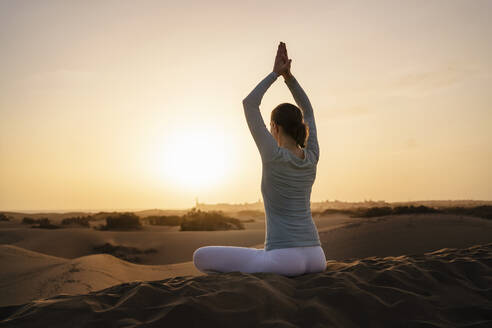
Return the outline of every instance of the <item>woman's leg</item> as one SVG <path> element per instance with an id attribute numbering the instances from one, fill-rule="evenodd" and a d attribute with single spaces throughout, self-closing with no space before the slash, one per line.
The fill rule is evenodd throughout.
<path id="1" fill-rule="evenodd" d="M 295 276 L 303 274 L 305 272 L 306 264 L 306 260 L 303 255 L 301 251 L 296 247 L 289 248 L 285 248 L 277 249 L 270 250 L 265 252 L 265 271 L 282 275 L 287 276 Z"/>
<path id="2" fill-rule="evenodd" d="M 275 273 L 287 276 L 296 276 L 308 273 L 323 272 L 326 267 L 326 260 L 324 252 L 321 246 L 307 246 L 305 247 L 295 247 L 269 250 L 265 252 L 265 262 L 264 271 Z"/>
<path id="3" fill-rule="evenodd" d="M 231 246 L 206 246 L 196 249 L 193 255 L 193 261 L 196 268 L 202 272 L 207 273 L 214 273 L 239 271 L 245 273 L 263 272 L 264 256 L 265 253 L 263 249 Z"/>
<path id="4" fill-rule="evenodd" d="M 193 255 L 193 261 L 196 268 L 205 273 L 214 273 L 238 271 L 245 273 L 266 272 L 274 273 L 287 276 L 295 276 L 310 273 L 323 272 L 326 267 L 326 259 L 325 254 L 321 246 L 294 247 L 270 250 L 231 246 L 205 246 L 197 249 Z"/>
<path id="5" fill-rule="evenodd" d="M 322 247 L 320 246 L 316 246 L 312 247 L 303 247 L 303 251 L 307 260 L 306 263 L 306 273 L 312 273 L 323 272 L 326 268 L 326 256 Z"/>

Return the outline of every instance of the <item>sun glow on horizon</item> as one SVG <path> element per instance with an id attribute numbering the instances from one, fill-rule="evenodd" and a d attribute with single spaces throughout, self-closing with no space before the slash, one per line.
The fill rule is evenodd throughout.
<path id="1" fill-rule="evenodd" d="M 165 181 L 172 181 L 174 186 L 182 188 L 187 191 L 198 191 L 213 188 L 224 182 L 225 178 L 230 174 L 233 167 L 234 157 L 229 153 L 231 148 L 227 138 L 223 135 L 210 129 L 206 130 L 191 129 L 185 132 L 181 131 L 173 131 L 170 136 L 166 137 L 159 147 L 154 150 L 154 168 L 159 176 L 161 176 Z"/>

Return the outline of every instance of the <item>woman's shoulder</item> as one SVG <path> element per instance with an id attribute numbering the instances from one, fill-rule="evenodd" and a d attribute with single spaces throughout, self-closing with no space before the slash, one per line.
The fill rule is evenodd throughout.
<path id="1" fill-rule="evenodd" d="M 290 150 L 282 147 L 278 147 L 278 150 L 275 155 L 272 159 L 268 164 L 272 165 L 276 165 L 289 164 L 289 166 L 292 166 L 300 168 L 308 168 L 316 166 L 314 154 L 306 148 L 302 148 L 303 150 L 303 156 L 301 157 L 295 154 Z"/>

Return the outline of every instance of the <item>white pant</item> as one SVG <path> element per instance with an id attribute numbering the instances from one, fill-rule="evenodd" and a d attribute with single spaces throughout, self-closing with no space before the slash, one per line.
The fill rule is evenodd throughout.
<path id="1" fill-rule="evenodd" d="M 232 246 L 204 246 L 195 250 L 193 254 L 193 261 L 196 268 L 202 272 L 209 274 L 224 272 L 228 272 L 239 271 L 245 273 L 268 272 L 288 276 L 295 276 L 307 273 L 313 273 L 325 271 L 326 266 L 326 258 L 323 250 L 321 246 L 314 246 L 296 247 L 277 249 L 266 251 L 262 249 Z"/>

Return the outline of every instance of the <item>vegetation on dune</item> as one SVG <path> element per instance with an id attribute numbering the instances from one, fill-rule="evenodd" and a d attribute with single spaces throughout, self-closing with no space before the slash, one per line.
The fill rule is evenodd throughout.
<path id="1" fill-rule="evenodd" d="M 441 208 L 440 210 L 444 213 L 448 213 L 455 214 L 472 216 L 484 218 L 492 220 L 492 206 L 486 205 L 481 205 L 483 206 L 469 207 L 455 207 Z"/>
<path id="2" fill-rule="evenodd" d="M 57 229 L 61 228 L 61 227 L 57 225 L 51 224 L 49 219 L 45 218 L 35 219 L 27 217 L 24 217 L 22 223 L 25 224 L 34 224 L 31 228 L 51 229 Z"/>
<path id="3" fill-rule="evenodd" d="M 182 222 L 182 217 L 180 216 L 175 215 L 169 216 L 161 215 L 163 216 L 149 216 L 142 219 L 142 221 L 147 223 L 151 225 L 156 225 L 175 226 L 179 226 Z"/>
<path id="4" fill-rule="evenodd" d="M 409 206 L 398 206 L 392 207 L 388 206 L 378 207 L 369 207 L 365 208 L 361 207 L 353 209 L 327 209 L 323 211 L 312 212 L 313 215 L 325 215 L 339 213 L 348 215 L 352 217 L 375 217 L 391 215 L 412 214 L 420 214 L 437 213 L 461 215 L 473 216 L 488 219 L 492 219 L 492 206 L 487 205 L 471 207 L 447 207 L 435 208 L 422 205 L 418 206 L 411 205 Z"/>
<path id="5" fill-rule="evenodd" d="M 4 214 L 6 213 L 0 213 L 0 221 L 10 221 L 10 218 L 6 215 Z"/>
<path id="6" fill-rule="evenodd" d="M 72 217 L 63 219 L 61 223 L 64 225 L 79 225 L 85 227 L 89 227 L 90 225 L 90 223 L 89 223 L 92 219 L 92 217 L 90 216 L 79 216 L 75 217 Z"/>
<path id="7" fill-rule="evenodd" d="M 265 213 L 261 211 L 257 210 L 241 210 L 237 212 L 238 217 L 239 216 L 248 216 L 256 218 L 265 218 Z"/>
<path id="8" fill-rule="evenodd" d="M 47 217 L 39 218 L 24 217 L 21 223 L 32 225 L 33 228 L 56 229 L 69 225 L 79 225 L 85 227 L 90 227 L 90 222 L 94 221 L 105 220 L 106 224 L 93 228 L 99 230 L 142 230 L 142 223 L 163 226 L 180 226 L 180 231 L 204 231 L 227 230 L 245 230 L 244 223 L 255 222 L 254 218 L 260 217 L 264 218 L 265 213 L 255 210 L 244 210 L 236 212 L 238 216 L 248 216 L 250 219 L 242 219 L 226 216 L 223 211 L 203 211 L 195 207 L 182 216 L 174 215 L 155 215 L 141 218 L 132 212 L 100 212 L 96 214 L 66 218 L 61 221 L 63 226 L 52 224 Z M 352 217 L 366 218 L 406 214 L 430 214 L 437 213 L 470 216 L 492 220 L 492 206 L 486 205 L 467 207 L 431 207 L 422 205 L 418 206 L 412 205 L 408 206 L 384 206 L 362 207 L 343 209 L 329 209 L 312 211 L 313 218 L 321 215 L 342 214 Z M 0 212 L 0 221 L 8 221 L 12 219 Z"/>
<path id="9" fill-rule="evenodd" d="M 312 216 L 324 215 L 335 214 L 343 214 L 350 215 L 354 213 L 354 211 L 350 209 L 325 209 L 327 210 L 319 211 L 312 211 Z"/>
<path id="10" fill-rule="evenodd" d="M 106 225 L 99 226 L 99 227 L 95 229 L 101 230 L 138 230 L 142 228 L 142 225 L 138 216 L 131 212 L 125 212 L 123 213 L 117 213 L 110 216 L 106 217 Z"/>
<path id="11" fill-rule="evenodd" d="M 241 230 L 245 228 L 241 220 L 231 217 L 225 216 L 222 211 L 213 211 L 207 212 L 194 208 L 182 216 L 170 215 L 172 216 L 151 216 L 140 219 L 137 215 L 131 212 L 119 213 L 112 214 L 106 218 L 106 225 L 96 227 L 97 230 L 135 230 L 142 229 L 142 223 L 153 225 L 180 226 L 180 231 L 204 231 L 227 230 Z"/>
<path id="12" fill-rule="evenodd" d="M 153 253 L 157 253 L 157 250 L 153 248 L 142 250 L 135 247 L 130 247 L 118 245 L 113 245 L 109 243 L 106 243 L 101 245 L 93 247 L 93 251 L 97 254 L 109 254 L 116 257 L 129 262 L 136 263 L 142 263 L 141 258 L 137 255 L 141 255 Z"/>
<path id="13" fill-rule="evenodd" d="M 48 222 L 43 222 L 38 225 L 35 225 L 30 228 L 34 228 L 49 229 L 58 229 L 62 228 L 61 226 L 52 224 Z"/>
<path id="14" fill-rule="evenodd" d="M 356 211 L 353 216 L 362 217 L 373 217 L 389 215 L 411 214 L 432 213 L 439 213 L 440 211 L 431 207 L 423 206 L 424 205 L 419 206 L 415 206 L 411 205 L 412 206 L 401 206 L 391 207 L 387 206 L 381 207 L 373 207 Z"/>
<path id="15" fill-rule="evenodd" d="M 181 226 L 181 231 L 203 231 L 226 230 L 241 230 L 245 229 L 243 223 L 238 219 L 230 217 L 224 216 L 221 211 L 214 211 L 206 212 L 198 209 L 194 208 L 183 216 Z"/>
<path id="16" fill-rule="evenodd" d="M 35 218 L 24 217 L 22 221 L 23 224 L 40 224 L 42 222 L 49 222 L 49 219 L 47 218 L 33 219 Z"/>

